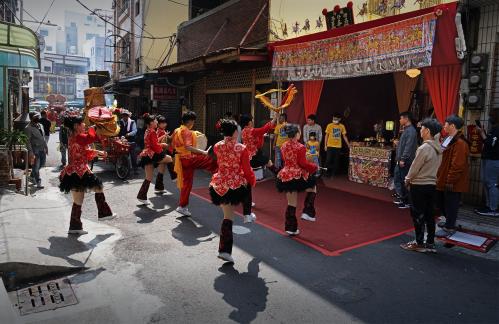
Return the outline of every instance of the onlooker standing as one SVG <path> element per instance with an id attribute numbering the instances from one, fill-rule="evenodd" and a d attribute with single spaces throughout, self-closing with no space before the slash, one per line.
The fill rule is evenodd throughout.
<path id="1" fill-rule="evenodd" d="M 410 208 L 409 202 L 408 191 L 405 185 L 405 178 L 407 175 L 415 156 L 417 147 L 417 132 L 412 122 L 413 118 L 411 112 L 401 112 L 399 121 L 400 125 L 403 130 L 396 148 L 396 164 L 394 172 L 394 184 L 396 193 L 396 197 L 394 201 L 400 208 Z"/>
<path id="2" fill-rule="evenodd" d="M 499 110 L 496 109 L 491 111 L 489 115 L 489 122 L 491 126 L 490 130 L 487 134 L 483 129 L 477 126 L 484 141 L 482 155 L 481 176 L 485 191 L 486 201 L 486 207 L 475 211 L 477 213 L 484 216 L 499 216 L 498 204 L 499 196 L 498 182 L 499 174 Z"/>
<path id="3" fill-rule="evenodd" d="M 462 192 L 467 192 L 469 185 L 469 145 L 460 131 L 464 124 L 463 119 L 455 115 L 447 117 L 444 127 L 444 131 L 449 135 L 444 140 L 442 144 L 443 154 L 442 162 L 437 174 L 437 190 L 439 207 L 442 215 L 446 217 L 446 221 L 441 230 L 437 231 L 436 237 L 445 237 L 455 232 L 455 227 Z"/>
<path id="4" fill-rule="evenodd" d="M 44 134 L 44 138 L 46 142 L 47 143 L 48 143 L 50 135 L 51 128 L 52 124 L 50 120 L 48 119 L 46 110 L 43 110 L 41 113 L 41 118 L 39 121 L 39 123 L 43 126 Z"/>
<path id="5" fill-rule="evenodd" d="M 60 125 L 59 132 L 59 149 L 61 153 L 61 168 L 63 168 L 67 163 L 67 159 L 68 139 L 68 132 L 67 128 L 63 125 Z"/>
<path id="6" fill-rule="evenodd" d="M 348 147 L 350 145 L 347 136 L 347 132 L 345 127 L 341 122 L 341 115 L 337 114 L 333 115 L 332 123 L 328 124 L 325 133 L 325 149 L 327 154 L 326 157 L 326 169 L 327 167 L 326 177 L 334 176 L 337 170 L 339 162 L 340 154 L 342 146 L 342 137 Z"/>
<path id="7" fill-rule="evenodd" d="M 27 145 L 28 150 L 30 157 L 30 161 L 32 165 L 32 169 L 31 176 L 34 180 L 38 189 L 44 188 L 41 184 L 41 180 L 39 170 L 45 165 L 46 157 L 48 153 L 48 148 L 46 140 L 45 142 L 44 129 L 40 123 L 40 119 L 41 115 L 37 112 L 29 114 L 31 120 L 24 130 L 28 138 Z"/>
<path id="8" fill-rule="evenodd" d="M 409 186 L 411 201 L 411 214 L 414 224 L 416 240 L 406 243 L 400 245 L 403 249 L 420 252 L 436 252 L 434 241 L 435 233 L 434 204 L 436 189 L 437 172 L 442 159 L 442 151 L 440 145 L 435 139 L 435 135 L 439 133 L 442 127 L 437 120 L 427 118 L 421 124 L 420 134 L 424 142 L 417 150 L 415 158 L 405 179 L 405 184 Z M 424 241 L 425 226 L 427 231 L 426 245 Z"/>
<path id="9" fill-rule="evenodd" d="M 276 135 L 274 138 L 274 143 L 275 159 L 274 164 L 277 171 L 283 167 L 283 162 L 282 158 L 281 147 L 289 138 L 285 130 L 285 126 L 287 125 L 287 114 L 283 113 L 279 116 L 278 123 L 275 128 L 274 133 Z"/>
<path id="10" fill-rule="evenodd" d="M 320 125 L 316 123 L 316 115 L 312 114 L 310 114 L 307 118 L 306 124 L 303 127 L 303 142 L 306 143 L 310 140 L 309 139 L 311 133 L 315 133 L 315 137 L 318 142 L 321 143 L 322 141 L 322 129 Z"/>
<path id="11" fill-rule="evenodd" d="M 135 121 L 131 117 L 131 113 L 124 109 L 121 113 L 121 119 L 119 123 L 120 128 L 119 137 L 125 137 L 128 142 L 129 142 L 130 146 L 130 153 L 129 151 L 132 166 L 134 173 L 138 173 L 137 172 L 136 135 L 137 135 L 137 125 Z"/>

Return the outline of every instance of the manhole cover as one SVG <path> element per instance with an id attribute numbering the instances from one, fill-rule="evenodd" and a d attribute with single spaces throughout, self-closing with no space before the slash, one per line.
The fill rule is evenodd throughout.
<path id="1" fill-rule="evenodd" d="M 68 278 L 62 278 L 55 280 L 49 281 L 22 289 L 16 291 L 17 297 L 17 303 L 16 307 L 18 307 L 21 316 L 24 315 L 51 310 L 71 305 L 77 304 L 78 302 Z"/>

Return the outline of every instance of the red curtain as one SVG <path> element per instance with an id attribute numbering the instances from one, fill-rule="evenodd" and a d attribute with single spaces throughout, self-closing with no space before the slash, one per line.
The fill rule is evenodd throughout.
<path id="1" fill-rule="evenodd" d="M 317 113 L 317 108 L 319 103 L 323 86 L 324 80 L 315 80 L 313 81 L 303 81 L 303 89 L 304 105 L 305 119 L 308 115 Z"/>
<path id="2" fill-rule="evenodd" d="M 454 113 L 456 113 L 458 104 L 458 93 L 460 85 L 461 75 L 461 65 L 448 65 L 446 66 L 439 66 L 424 68 L 423 74 L 426 81 L 434 108 L 435 114 L 438 120 L 442 123 L 444 122 L 446 117 Z"/>

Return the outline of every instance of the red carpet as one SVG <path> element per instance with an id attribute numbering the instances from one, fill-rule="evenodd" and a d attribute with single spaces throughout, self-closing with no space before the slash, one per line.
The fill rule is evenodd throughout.
<path id="1" fill-rule="evenodd" d="M 318 191 L 316 202 L 317 222 L 308 222 L 300 219 L 305 193 L 300 193 L 297 211 L 300 233 L 295 239 L 321 252 L 326 255 L 333 256 L 349 250 L 391 238 L 412 230 L 412 222 L 408 210 L 399 210 L 393 203 L 370 198 L 331 188 L 320 185 Z M 284 235 L 284 214 L 287 205 L 285 195 L 278 193 L 273 180 L 258 183 L 253 190 L 253 200 L 256 204 L 254 211 L 257 216 L 257 223 Z M 209 200 L 208 188 L 193 189 L 194 194 L 204 199 Z M 241 214 L 242 210 L 238 207 L 238 213 Z"/>

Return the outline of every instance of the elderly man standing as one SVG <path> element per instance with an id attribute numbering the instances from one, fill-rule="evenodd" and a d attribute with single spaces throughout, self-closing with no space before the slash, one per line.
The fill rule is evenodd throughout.
<path id="1" fill-rule="evenodd" d="M 48 148 L 47 144 L 45 140 L 45 135 L 44 130 L 40 122 L 41 115 L 37 112 L 29 114 L 30 118 L 30 123 L 26 127 L 24 131 L 28 137 L 27 146 L 30 158 L 30 162 L 33 166 L 32 169 L 31 176 L 34 180 L 38 189 L 42 189 L 45 187 L 41 185 L 40 170 L 45 165 L 46 157 L 48 153 Z"/>
<path id="2" fill-rule="evenodd" d="M 119 123 L 120 128 L 119 137 L 125 137 L 128 142 L 129 142 L 130 146 L 130 156 L 132 167 L 135 173 L 137 173 L 137 162 L 136 147 L 137 125 L 135 121 L 131 117 L 131 113 L 127 110 L 123 110 L 121 113 L 121 119 Z"/>
<path id="3" fill-rule="evenodd" d="M 455 115 L 447 116 L 444 126 L 444 130 L 448 135 L 441 144 L 443 151 L 442 162 L 437 174 L 437 185 L 438 202 L 442 215 L 446 217 L 446 222 L 436 234 L 437 237 L 447 237 L 455 232 L 456 222 L 461 198 L 461 194 L 468 191 L 469 183 L 469 147 L 468 143 L 460 131 L 464 124 L 463 119 Z"/>

